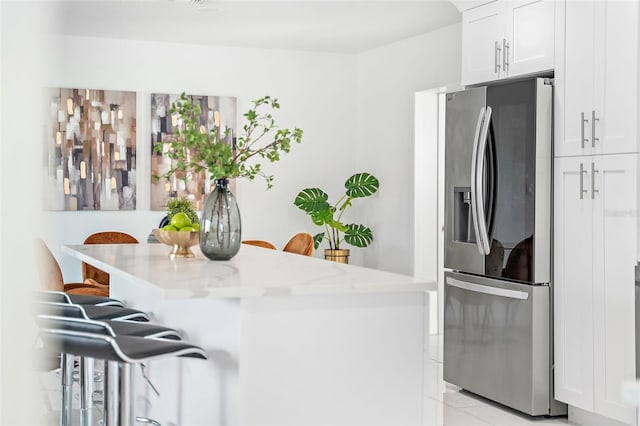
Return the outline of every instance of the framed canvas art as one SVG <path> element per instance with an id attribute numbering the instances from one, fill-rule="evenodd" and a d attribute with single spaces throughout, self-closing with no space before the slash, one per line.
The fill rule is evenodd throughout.
<path id="1" fill-rule="evenodd" d="M 45 196 L 45 208 L 49 210 L 75 211 L 88 210 L 134 210 L 136 206 L 136 92 L 77 88 L 50 88 L 50 111 L 46 137 Z"/>
<path id="2" fill-rule="evenodd" d="M 172 149 L 171 143 L 175 136 L 175 131 L 181 124 L 177 115 L 170 112 L 172 104 L 180 98 L 179 94 L 157 94 L 151 94 L 151 177 L 150 206 L 151 210 L 166 210 L 167 199 L 175 197 L 184 197 L 190 200 L 196 209 L 200 210 L 207 194 L 212 190 L 210 179 L 206 172 L 178 174 L 174 175 L 170 181 L 162 177 L 157 179 L 170 169 L 172 160 L 165 154 Z M 193 102 L 198 104 L 201 110 L 200 123 L 202 131 L 209 132 L 213 131 L 233 146 L 236 133 L 237 98 L 233 97 L 197 95 L 187 95 Z"/>

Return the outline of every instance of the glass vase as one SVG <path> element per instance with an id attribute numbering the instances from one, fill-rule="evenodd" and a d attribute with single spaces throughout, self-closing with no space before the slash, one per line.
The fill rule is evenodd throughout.
<path id="1" fill-rule="evenodd" d="M 216 179 L 215 188 L 208 196 L 203 206 L 200 224 L 200 249 L 205 256 L 212 260 L 227 260 L 236 255 L 240 248 L 241 242 L 241 219 L 239 209 L 235 197 L 228 187 L 229 179 Z"/>

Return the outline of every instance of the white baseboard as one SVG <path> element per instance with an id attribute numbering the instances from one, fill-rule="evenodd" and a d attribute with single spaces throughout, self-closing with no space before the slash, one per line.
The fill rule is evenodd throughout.
<path id="1" fill-rule="evenodd" d="M 629 425 L 610 418 L 569 405 L 568 408 L 568 418 L 571 424 L 576 424 L 582 426 L 635 426 L 633 425 Z"/>

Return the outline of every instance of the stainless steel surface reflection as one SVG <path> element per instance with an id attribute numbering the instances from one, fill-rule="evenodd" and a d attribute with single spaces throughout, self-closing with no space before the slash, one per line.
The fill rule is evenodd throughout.
<path id="1" fill-rule="evenodd" d="M 445 272 L 444 336 L 444 379 L 465 389 L 529 414 L 542 415 L 549 413 L 549 290 L 549 286 L 533 286 L 451 272 Z"/>
<path id="2" fill-rule="evenodd" d="M 561 415 L 566 413 L 566 406 L 553 399 L 552 296 L 551 268 L 552 120 L 553 93 L 552 80 L 544 78 L 526 78 L 447 93 L 445 137 L 445 213 L 444 246 L 445 288 L 444 327 L 444 380 L 471 392 L 531 415 Z"/>

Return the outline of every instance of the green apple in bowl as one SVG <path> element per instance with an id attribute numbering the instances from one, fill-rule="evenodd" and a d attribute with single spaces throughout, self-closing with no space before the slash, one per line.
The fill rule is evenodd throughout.
<path id="1" fill-rule="evenodd" d="M 182 212 L 179 212 L 174 215 L 173 216 L 170 221 L 170 225 L 171 225 L 180 230 L 181 229 L 185 227 L 191 226 L 191 221 L 189 217 L 186 213 Z"/>

